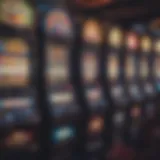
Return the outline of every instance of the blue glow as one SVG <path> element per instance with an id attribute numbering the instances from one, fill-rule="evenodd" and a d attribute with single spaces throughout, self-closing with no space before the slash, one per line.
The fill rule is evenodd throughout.
<path id="1" fill-rule="evenodd" d="M 157 89 L 159 93 L 160 91 L 160 84 L 157 84 Z"/>
<path id="2" fill-rule="evenodd" d="M 67 127 L 60 127 L 56 129 L 55 128 L 52 134 L 52 138 L 53 142 L 57 144 L 58 143 L 60 143 L 68 140 L 73 138 L 75 135 L 75 129 L 73 127 L 69 127 L 65 126 Z"/>

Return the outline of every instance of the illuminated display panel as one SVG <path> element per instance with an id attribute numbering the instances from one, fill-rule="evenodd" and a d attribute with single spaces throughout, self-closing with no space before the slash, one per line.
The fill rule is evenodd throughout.
<path id="1" fill-rule="evenodd" d="M 74 27 L 71 16 L 69 14 L 64 8 L 56 8 L 49 10 L 46 14 L 44 18 L 44 22 L 45 42 L 45 51 L 46 55 L 45 60 L 46 61 L 45 68 L 45 73 L 47 92 L 48 92 L 47 99 L 49 106 L 50 111 L 52 115 L 56 120 L 61 118 L 65 119 L 67 117 L 71 117 L 72 115 L 72 118 L 79 113 L 79 107 L 76 101 L 75 95 L 72 83 L 70 80 L 70 68 L 72 52 L 74 35 L 75 34 L 74 29 Z M 55 136 L 58 136 L 58 131 Z"/>
<path id="2" fill-rule="evenodd" d="M 119 27 L 112 27 L 109 32 L 107 36 L 107 42 L 110 47 L 118 48 L 122 46 L 123 40 L 123 33 Z"/>
<path id="3" fill-rule="evenodd" d="M 3 142 L 3 145 L 8 148 L 31 148 L 36 146 L 37 147 L 36 143 L 36 139 L 34 134 L 33 131 L 19 130 L 21 129 L 17 130 L 19 129 L 15 130 L 13 130 L 13 131 L 7 134 Z"/>
<path id="4" fill-rule="evenodd" d="M 24 97 L 25 98 L 21 97 L 23 98 L 18 97 L 20 98 L 8 98 L 0 99 L 0 109 L 14 109 L 14 108 L 16 109 L 21 108 L 19 109 L 23 108 L 27 108 L 32 106 L 33 104 L 33 99 Z"/>
<path id="5" fill-rule="evenodd" d="M 109 56 L 108 54 L 107 61 L 108 61 L 106 65 L 106 69 L 108 78 L 112 81 L 113 79 L 113 81 L 117 80 L 117 79 L 119 75 L 119 68 L 120 66 L 118 56 L 114 53 L 113 55 L 111 52 Z"/>
<path id="6" fill-rule="evenodd" d="M 155 53 L 156 58 L 154 60 L 154 65 L 153 72 L 154 70 L 154 75 L 157 80 L 160 79 L 160 41 L 158 38 L 154 43 L 154 48 L 153 49 Z"/>
<path id="7" fill-rule="evenodd" d="M 151 51 L 152 47 L 152 43 L 151 39 L 147 36 L 143 36 L 141 39 L 141 45 L 140 43 L 142 52 L 147 53 L 145 54 L 149 54 Z"/>
<path id="8" fill-rule="evenodd" d="M 99 45 L 101 44 L 102 40 L 102 36 L 101 27 L 97 21 L 93 19 L 88 19 L 90 20 L 86 20 L 83 26 L 82 33 L 83 47 L 81 61 L 81 71 L 83 79 L 83 81 L 87 83 L 91 83 L 96 82 L 98 74 L 98 67 L 99 69 L 98 63 Z"/>
<path id="9" fill-rule="evenodd" d="M 58 36 L 59 37 L 69 37 L 69 38 L 73 37 L 73 29 L 72 22 L 69 16 L 64 10 L 60 9 L 56 9 L 49 11 L 46 16 L 45 21 L 45 32 L 49 34 Z"/>
<path id="10" fill-rule="evenodd" d="M 11 0 L 13 1 L 7 0 L 1 0 L 0 5 L 0 20 L 1 22 L 9 25 L 14 27 L 21 28 L 29 28 L 33 27 L 34 19 L 34 14 L 33 10 L 29 4 L 28 4 L 26 0 Z"/>
<path id="11" fill-rule="evenodd" d="M 158 57 L 155 59 L 154 66 L 154 74 L 156 78 L 156 79 L 160 79 L 160 57 Z"/>
<path id="12" fill-rule="evenodd" d="M 139 46 L 140 42 L 139 44 L 139 39 L 137 35 L 133 32 L 129 32 L 126 37 L 126 46 L 127 50 L 125 60 L 125 75 L 127 79 L 127 80 L 131 80 L 135 78 L 136 76 L 136 67 L 137 65 L 136 62 L 137 64 L 136 60 L 137 62 L 136 58 L 137 50 Z"/>
<path id="13" fill-rule="evenodd" d="M 126 45 L 128 49 L 132 50 L 136 50 L 139 46 L 140 43 L 137 35 L 136 34 L 131 32 L 132 33 L 128 33 L 126 39 Z"/>
<path id="14" fill-rule="evenodd" d="M 55 128 L 52 133 L 52 142 L 55 144 L 61 144 L 68 143 L 72 141 L 74 140 L 72 139 L 74 139 L 76 135 L 76 131 L 75 127 L 71 126 L 61 126 L 56 128 Z"/>
<path id="15" fill-rule="evenodd" d="M 74 100 L 74 96 L 73 96 L 72 92 L 64 91 L 65 92 L 60 91 L 62 92 L 57 92 L 52 94 L 51 96 L 50 94 L 50 101 L 55 105 L 60 105 L 58 106 L 63 105 L 67 106 L 67 104 L 71 104 Z"/>
<path id="16" fill-rule="evenodd" d="M 143 57 L 142 59 L 141 57 L 140 64 L 140 76 L 143 78 L 147 78 L 149 76 L 149 72 L 148 59 L 147 57 Z"/>
<path id="17" fill-rule="evenodd" d="M 77 103 L 76 104 L 75 94 L 72 88 L 73 87 L 65 88 L 64 89 L 59 87 L 58 85 L 56 89 L 56 87 L 51 90 L 48 96 L 48 100 L 50 105 L 51 112 L 53 113 L 55 117 L 62 117 L 66 115 L 74 114 L 78 113 L 79 109 L 79 107 Z"/>
<path id="18" fill-rule="evenodd" d="M 125 74 L 127 79 L 130 80 L 134 78 L 136 73 L 136 66 L 135 59 L 134 55 L 129 55 L 126 57 L 125 64 Z"/>
<path id="19" fill-rule="evenodd" d="M 24 95 L 25 96 L 15 96 L 1 97 L 0 100 L 0 125 L 16 124 L 27 123 L 37 123 L 39 120 L 39 118 L 37 110 L 35 107 L 35 101 L 33 97 Z"/>
<path id="20" fill-rule="evenodd" d="M 98 62 L 97 58 L 96 53 L 95 53 L 91 51 L 84 51 L 82 59 L 82 63 L 81 68 L 83 80 L 88 83 L 89 82 L 93 82 L 97 79 L 98 73 Z"/>
<path id="21" fill-rule="evenodd" d="M 86 94 L 88 101 L 92 103 L 93 104 L 98 101 L 101 100 L 101 95 L 102 97 L 101 92 L 102 91 L 98 88 L 92 88 L 86 91 L 88 92 Z"/>
<path id="22" fill-rule="evenodd" d="M 88 123 L 88 133 L 89 135 L 96 134 L 101 134 L 104 129 L 104 118 L 100 116 L 95 116 L 91 117 Z"/>
<path id="23" fill-rule="evenodd" d="M 160 55 L 160 40 L 156 40 L 154 43 L 154 50 L 157 55 Z"/>
<path id="24" fill-rule="evenodd" d="M 146 36 L 142 36 L 140 43 L 141 51 L 143 55 L 141 55 L 140 62 L 140 76 L 145 79 L 149 77 L 149 57 L 148 57 L 151 53 L 152 46 L 152 42 L 150 38 L 151 37 Z"/>
<path id="25" fill-rule="evenodd" d="M 14 38 L 6 39 L 0 38 L 0 80 L 0 86 L 3 87 L 21 87 L 28 86 L 30 82 L 29 80 L 30 76 L 30 63 L 29 59 L 30 49 L 27 43 L 22 39 Z"/>
<path id="26" fill-rule="evenodd" d="M 87 20 L 84 24 L 82 34 L 83 41 L 88 43 L 95 44 L 100 44 L 102 41 L 102 36 L 101 27 L 97 21 L 93 19 L 91 19 Z"/>
<path id="27" fill-rule="evenodd" d="M 46 50 L 47 58 L 46 57 L 47 63 L 46 71 L 47 83 L 50 85 L 55 85 L 68 82 L 69 80 L 69 56 L 70 48 L 69 48 L 65 45 L 55 45 L 50 43 L 46 46 Z"/>

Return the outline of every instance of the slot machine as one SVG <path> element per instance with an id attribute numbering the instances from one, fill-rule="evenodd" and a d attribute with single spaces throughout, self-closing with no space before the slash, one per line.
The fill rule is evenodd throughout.
<path id="1" fill-rule="evenodd" d="M 77 53 L 73 52 L 75 43 L 75 31 L 74 20 L 67 6 L 67 2 L 63 0 L 61 1 L 44 1 L 40 7 L 42 24 L 43 40 L 42 48 L 45 60 L 44 65 L 45 87 L 44 91 L 45 91 L 46 102 L 48 109 L 48 116 L 52 118 L 50 118 L 51 124 L 49 137 L 50 145 L 50 158 L 54 158 L 55 160 L 68 159 L 72 159 L 76 147 L 75 145 L 77 141 L 77 134 L 78 121 L 81 111 L 80 107 L 78 103 L 72 81 L 71 69 L 72 63 L 72 55 Z"/>
<path id="2" fill-rule="evenodd" d="M 106 140 L 108 144 L 110 140 L 110 129 L 106 134 L 106 128 L 109 128 L 108 123 L 106 117 L 107 117 L 108 103 L 107 99 L 105 99 L 104 95 L 100 81 L 100 57 L 102 49 L 103 38 L 102 34 L 102 27 L 99 21 L 98 20 L 91 17 L 87 18 L 82 22 L 81 37 L 80 63 L 81 86 L 83 90 L 83 96 L 85 100 L 85 109 L 84 107 L 86 114 L 86 123 L 84 129 L 84 135 L 85 133 L 84 142 L 84 146 L 85 158 L 88 159 L 101 159 L 104 155 L 104 149 Z"/>
<path id="3" fill-rule="evenodd" d="M 158 25 L 159 23 L 157 19 L 156 19 L 149 24 L 150 32 L 150 36 L 152 39 L 152 51 L 150 55 L 150 67 L 149 65 L 150 73 L 150 82 L 153 87 L 154 87 L 155 91 L 154 95 L 152 92 L 152 96 L 148 97 L 147 104 L 152 104 L 149 106 L 150 111 L 147 111 L 151 113 L 150 114 L 146 114 L 148 122 L 143 125 L 142 132 L 141 140 L 144 150 L 143 148 L 143 153 L 145 153 L 141 156 L 144 158 L 149 157 L 151 160 L 154 157 L 158 159 L 159 159 L 160 155 L 159 156 L 160 142 L 160 136 L 159 132 L 160 128 L 159 127 L 160 123 L 159 118 L 159 50 L 160 52 L 159 47 L 160 43 L 159 42 L 159 38 L 160 34 Z M 146 106 L 146 112 L 148 108 Z"/>
<path id="4" fill-rule="evenodd" d="M 152 78 L 153 82 L 152 82 L 156 89 L 157 105 L 157 112 L 158 114 L 159 106 L 158 108 L 159 101 L 158 96 L 159 98 L 159 79 L 160 75 L 159 77 L 160 72 L 159 67 L 159 56 L 160 48 L 159 50 L 160 43 L 159 39 L 160 35 L 159 24 L 159 20 L 157 17 L 157 19 L 152 21 L 149 27 L 150 27 L 150 32 L 152 36 L 152 51 L 153 53 L 151 58 L 152 60 Z"/>
<path id="5" fill-rule="evenodd" d="M 128 122 L 129 120 L 128 138 L 128 142 L 129 146 L 130 146 L 136 150 L 138 147 L 140 140 L 140 136 L 143 119 L 143 106 L 144 98 L 145 96 L 143 91 L 142 90 L 143 86 L 141 83 L 142 77 L 146 76 L 146 67 L 144 72 L 143 64 L 144 65 L 143 63 L 147 63 L 142 57 L 140 53 L 140 39 L 141 37 L 139 32 L 139 26 L 133 25 L 130 30 L 126 33 L 126 40 L 125 59 L 124 65 L 125 67 L 124 74 L 129 101 Z"/>
<path id="6" fill-rule="evenodd" d="M 148 25 L 149 24 L 144 24 L 146 25 L 138 25 L 137 28 L 137 32 L 139 33 L 140 37 L 140 42 L 139 61 L 139 75 L 141 90 L 141 92 L 144 96 L 144 103 L 142 107 L 142 115 L 145 122 L 142 123 L 146 123 L 148 119 L 149 120 L 154 118 L 156 110 L 156 104 L 155 100 L 156 96 L 156 91 L 155 86 L 153 82 L 152 70 L 153 62 L 153 58 L 152 49 L 153 45 L 152 38 L 147 29 Z"/>
<path id="7" fill-rule="evenodd" d="M 112 144 L 110 149 L 107 155 L 106 155 L 109 160 L 120 157 L 121 158 L 125 158 L 130 159 L 130 156 L 132 156 L 132 151 L 131 149 L 127 147 L 127 135 L 126 135 L 128 128 L 128 114 L 127 116 L 128 110 L 128 97 L 126 93 L 125 84 L 123 76 L 123 54 L 124 50 L 123 46 L 124 40 L 124 32 L 121 27 L 114 25 L 113 26 L 109 25 L 110 26 L 106 26 L 105 43 L 105 49 L 102 62 L 104 67 L 103 74 L 104 85 L 105 91 L 108 96 L 110 100 L 110 104 L 112 127 L 111 126 L 112 132 Z"/>
<path id="8" fill-rule="evenodd" d="M 0 69 L 0 135 L 0 149 L 1 153 L 0 158 L 6 160 L 15 159 L 19 160 L 22 159 L 26 160 L 38 158 L 40 147 L 40 143 L 39 139 L 40 135 L 39 131 L 40 129 L 41 116 L 38 104 L 38 95 L 36 73 L 37 66 L 36 43 L 35 31 L 36 19 L 36 10 L 35 5 L 32 1 L 26 0 L 1 0 L 0 3 Z"/>

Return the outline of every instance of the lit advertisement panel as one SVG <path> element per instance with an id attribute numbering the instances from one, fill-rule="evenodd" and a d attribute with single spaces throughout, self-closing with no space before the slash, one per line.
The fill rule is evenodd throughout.
<path id="1" fill-rule="evenodd" d="M 102 41 L 102 34 L 101 30 L 100 26 L 101 27 L 98 23 L 98 22 L 92 19 L 88 19 L 90 20 L 87 20 L 84 24 L 82 32 L 82 37 L 84 42 L 94 44 L 100 44 Z"/>
<path id="2" fill-rule="evenodd" d="M 136 34 L 131 32 L 132 33 L 128 33 L 126 38 L 126 42 L 127 50 L 128 48 L 131 52 L 132 51 L 136 50 L 139 46 L 140 43 L 137 35 Z"/>
<path id="3" fill-rule="evenodd" d="M 113 48 L 117 48 L 121 47 L 123 40 L 123 34 L 120 28 L 118 27 L 112 27 L 109 32 L 107 36 L 107 39 L 106 39 L 109 46 Z"/>
<path id="4" fill-rule="evenodd" d="M 136 64 L 134 55 L 128 55 L 126 58 L 125 67 L 125 71 L 126 69 L 125 74 L 127 79 L 130 80 L 134 79 L 136 74 Z"/>
<path id="5" fill-rule="evenodd" d="M 32 28 L 34 24 L 34 14 L 33 10 L 26 0 L 20 0 L 22 1 L 16 0 L 11 0 L 13 1 L 7 0 L 1 0 L 0 5 L 0 22 L 18 28 Z"/>
<path id="6" fill-rule="evenodd" d="M 149 66 L 148 61 L 149 61 L 147 57 L 143 57 L 142 59 L 141 57 L 140 64 L 140 76 L 144 79 L 148 78 L 149 74 Z"/>
<path id="7" fill-rule="evenodd" d="M 158 39 L 156 39 L 153 44 L 154 57 L 153 66 L 153 75 L 156 85 L 158 92 L 160 89 L 159 83 L 160 81 L 160 40 Z"/>
<path id="8" fill-rule="evenodd" d="M 31 97 L 23 97 L 17 96 L 19 97 L 8 96 L 10 97 L 4 98 L 1 97 L 0 102 L 0 114 L 1 112 L 0 120 L 0 124 L 3 125 L 24 123 L 30 123 L 37 122 L 38 120 L 38 115 L 36 108 L 34 107 L 35 105 L 35 100 Z"/>
<path id="9" fill-rule="evenodd" d="M 65 10 L 60 9 L 56 8 L 58 9 L 54 9 L 48 12 L 45 19 L 45 31 L 49 36 L 49 34 L 58 37 L 72 38 L 73 36 L 73 28 L 71 20 L 69 16 L 65 11 Z"/>
<path id="10" fill-rule="evenodd" d="M 0 75 L 0 86 L 3 87 L 21 87 L 28 86 L 29 82 L 30 70 L 30 63 L 29 58 L 30 50 L 28 44 L 23 40 L 19 38 L 13 38 L 7 39 L 1 38 L 0 43 L 0 68 L 1 66 Z"/>
<path id="11" fill-rule="evenodd" d="M 87 130 L 89 131 L 87 131 L 89 135 L 98 135 L 102 133 L 104 129 L 104 118 L 100 116 L 96 115 L 98 116 L 95 116 L 91 117 L 88 123 L 88 124 Z"/>
<path id="12" fill-rule="evenodd" d="M 81 58 L 82 62 L 81 68 L 83 80 L 86 83 L 92 83 L 96 81 L 97 80 L 98 72 L 98 61 L 97 59 L 98 57 L 94 51 L 93 52 L 91 51 L 85 51 L 81 54 L 83 54 L 82 59 Z"/>
<path id="13" fill-rule="evenodd" d="M 151 37 L 145 36 L 144 35 L 141 39 L 141 44 L 140 44 L 142 52 L 146 54 L 150 54 L 152 47 L 152 42 L 150 38 Z"/>
<path id="14" fill-rule="evenodd" d="M 57 145 L 62 145 L 68 143 L 74 139 L 76 135 L 76 130 L 74 126 L 70 125 L 66 126 L 61 126 L 54 129 L 53 128 L 52 135 L 52 142 Z"/>
<path id="15" fill-rule="evenodd" d="M 106 63 L 107 61 L 106 66 L 107 75 L 111 81 L 116 81 L 118 79 L 119 75 L 119 68 L 120 66 L 118 56 L 117 57 L 116 53 L 110 53 L 107 58 L 107 59 Z"/>
<path id="16" fill-rule="evenodd" d="M 155 63 L 154 68 L 154 74 L 157 80 L 160 80 L 160 57 L 157 57 L 155 60 L 154 65 Z"/>
<path id="17" fill-rule="evenodd" d="M 47 56 L 46 61 L 47 59 L 46 73 L 47 81 L 49 85 L 55 85 L 63 83 L 65 83 L 69 82 L 69 57 L 69 48 L 66 47 L 68 46 L 62 45 L 58 45 L 48 44 L 48 46 L 46 48 L 46 52 Z"/>
<path id="18" fill-rule="evenodd" d="M 137 67 L 139 66 L 138 63 L 139 63 L 138 60 L 137 55 L 138 57 L 138 48 L 140 44 L 139 40 L 138 35 L 137 35 L 133 32 L 129 32 L 126 37 L 126 45 L 125 66 L 125 76 L 128 82 L 132 82 L 137 80 Z"/>
<path id="19" fill-rule="evenodd" d="M 49 93 L 48 97 L 49 97 L 48 99 L 50 104 L 51 110 L 55 117 L 63 117 L 65 115 L 70 115 L 78 113 L 79 109 L 79 107 L 76 102 L 74 93 L 72 89 L 64 89 L 54 88 L 54 90 Z"/>
<path id="20" fill-rule="evenodd" d="M 24 129 L 14 129 L 10 132 L 6 132 L 6 134 L 3 140 L 2 139 L 2 144 L 5 148 L 12 149 L 23 149 L 21 148 L 26 149 L 32 151 L 33 151 L 37 150 L 38 146 L 36 142 L 36 136 L 33 131 L 29 130 L 28 131 Z"/>

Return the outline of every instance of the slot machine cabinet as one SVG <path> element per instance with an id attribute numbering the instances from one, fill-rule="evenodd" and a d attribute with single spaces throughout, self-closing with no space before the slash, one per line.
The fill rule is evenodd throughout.
<path id="1" fill-rule="evenodd" d="M 142 123 L 146 123 L 149 120 L 154 118 L 155 117 L 156 109 L 156 105 L 157 105 L 155 101 L 156 95 L 156 90 L 155 86 L 153 82 L 153 75 L 152 71 L 153 61 L 153 56 L 152 49 L 153 45 L 152 38 L 147 28 L 148 26 L 148 24 L 144 24 L 146 25 L 138 25 L 137 28 L 137 32 L 140 36 L 140 42 L 139 61 L 139 75 L 141 90 L 141 92 L 144 96 L 144 103 L 142 107 L 142 119 L 144 119 L 144 122 Z"/>
<path id="2" fill-rule="evenodd" d="M 46 102 L 48 109 L 50 118 L 51 124 L 49 137 L 50 143 L 50 158 L 54 158 L 56 160 L 67 159 L 72 159 L 76 145 L 75 145 L 78 140 L 77 137 L 78 124 L 79 122 L 81 111 L 80 107 L 78 103 L 72 81 L 72 55 L 77 53 L 73 52 L 75 44 L 75 34 L 76 32 L 74 23 L 74 19 L 67 5 L 67 1 L 61 0 L 63 1 L 46 1 L 41 5 L 41 9 L 45 9 L 41 15 L 41 19 L 43 24 L 42 30 L 44 39 L 42 47 L 44 53 L 44 57 L 45 61 L 44 63 L 45 91 Z"/>
<path id="3" fill-rule="evenodd" d="M 156 102 L 157 100 L 157 112 L 158 114 L 159 106 L 158 108 L 159 101 L 158 96 L 159 98 L 159 72 L 160 74 L 159 69 L 159 51 L 160 51 L 159 49 L 160 43 L 159 39 L 160 35 L 159 23 L 159 19 L 158 18 L 154 20 L 153 20 L 150 25 L 149 28 L 150 26 L 150 33 L 152 36 L 152 51 L 153 53 L 151 59 L 152 57 L 152 80 L 153 80 L 152 82 L 154 85 L 155 86 L 157 95 L 156 96 L 157 98 Z"/>
<path id="4" fill-rule="evenodd" d="M 128 114 L 129 120 L 128 118 L 129 123 L 128 136 L 128 143 L 131 147 L 135 149 L 135 150 L 138 149 L 139 141 L 140 143 L 140 138 L 141 128 L 143 124 L 143 106 L 144 98 L 145 96 L 143 91 L 142 90 L 142 86 L 140 82 L 142 76 L 143 78 L 144 70 L 143 71 L 143 75 L 141 72 L 142 67 L 141 65 L 142 61 L 140 51 L 140 38 L 141 38 L 140 34 L 135 26 L 133 24 L 132 29 L 130 29 L 126 34 L 126 43 L 125 56 L 125 60 L 124 67 L 125 65 L 124 73 L 127 91 L 129 99 L 129 110 Z"/>
<path id="5" fill-rule="evenodd" d="M 36 56 L 36 40 L 35 36 L 36 14 L 36 10 L 34 2 L 23 0 L 15 0 L 11 1 L 5 0 L 1 0 L 0 3 L 0 69 L 0 135 L 0 147 L 1 153 L 0 158 L 6 160 L 14 159 L 21 160 L 19 159 L 29 160 L 38 158 L 40 148 L 39 133 L 41 117 L 38 102 L 36 71 L 37 63 Z"/>
<path id="6" fill-rule="evenodd" d="M 110 101 L 110 110 L 112 125 L 111 130 L 112 128 L 112 143 L 111 147 L 109 151 L 106 155 L 106 159 L 112 160 L 112 159 L 116 158 L 116 156 L 121 158 L 125 156 L 126 155 L 130 154 L 129 157 L 132 156 L 132 151 L 127 145 L 127 137 L 126 133 L 128 128 L 128 114 L 127 116 L 128 110 L 128 97 L 126 93 L 125 86 L 125 84 L 123 76 L 123 59 L 124 45 L 123 47 L 124 41 L 124 31 L 121 26 L 115 25 L 108 25 L 110 26 L 105 26 L 106 28 L 105 41 L 105 50 L 103 54 L 103 60 L 102 58 L 103 68 L 103 76 L 103 82 L 106 95 L 109 97 Z M 123 152 L 123 156 L 122 154 L 117 152 Z"/>
<path id="7" fill-rule="evenodd" d="M 82 24 L 81 35 L 80 65 L 81 87 L 83 90 L 83 95 L 82 95 L 85 100 L 85 108 L 84 109 L 86 113 L 86 123 L 84 129 L 84 135 L 85 133 L 84 142 L 84 146 L 85 158 L 88 159 L 92 158 L 101 159 L 104 155 L 104 148 L 106 139 L 107 139 L 109 144 L 110 138 L 110 129 L 106 134 L 106 128 L 109 128 L 107 122 L 106 123 L 106 118 L 108 107 L 108 100 L 105 99 L 104 94 L 100 81 L 100 56 L 102 49 L 103 38 L 102 34 L 102 28 L 101 24 L 99 20 L 91 17 L 89 17 L 85 19 L 84 20 Z"/>
<path id="8" fill-rule="evenodd" d="M 159 51 L 158 47 L 160 43 L 159 42 L 159 35 L 160 37 L 159 27 L 157 27 L 157 19 L 155 22 L 155 20 L 149 25 L 150 31 L 150 35 L 152 38 L 152 52 L 150 60 L 151 60 L 150 70 L 151 70 L 150 76 L 152 81 L 152 85 L 155 87 L 156 93 L 156 94 L 153 101 L 155 106 L 154 105 L 155 113 L 151 120 L 150 118 L 148 121 L 143 127 L 142 141 L 144 146 L 144 151 L 142 151 L 146 154 L 142 156 L 145 158 L 148 156 L 151 160 L 155 156 L 158 160 L 160 156 L 159 154 L 160 148 L 160 137 L 159 132 L 158 132 L 160 128 L 159 127 L 160 122 L 159 119 L 159 80 L 159 66 L 158 68 L 159 62 L 158 63 L 159 55 Z M 147 149 L 148 147 L 148 151 Z"/>
<path id="9" fill-rule="evenodd" d="M 160 143 L 159 138 L 159 120 L 159 108 L 158 110 L 159 103 L 159 99 L 158 92 L 159 94 L 158 87 L 158 71 L 159 69 L 157 61 L 158 57 L 158 50 L 156 46 L 158 46 L 158 40 L 159 34 L 157 29 L 155 28 L 153 29 L 152 27 L 152 32 L 148 32 L 150 33 L 149 35 L 152 39 L 152 51 L 150 55 L 150 67 L 149 65 L 150 74 L 149 72 L 150 78 L 150 82 L 153 87 L 154 85 L 155 90 L 155 94 L 150 95 L 146 100 L 145 103 L 146 103 L 144 108 L 145 108 L 146 111 L 144 115 L 146 118 L 145 117 L 145 122 L 142 127 L 141 137 L 141 149 L 139 153 L 139 159 L 143 158 L 146 159 L 146 158 L 151 159 L 153 159 L 154 156 L 157 159 L 159 159 L 160 155 L 159 154 Z M 146 108 L 149 106 L 147 106 L 149 103 L 150 107 L 151 108 Z"/>

